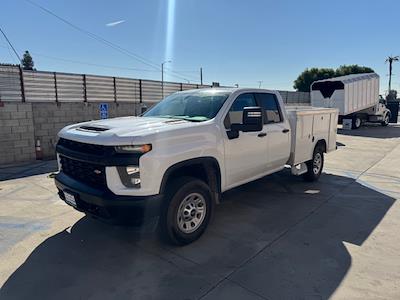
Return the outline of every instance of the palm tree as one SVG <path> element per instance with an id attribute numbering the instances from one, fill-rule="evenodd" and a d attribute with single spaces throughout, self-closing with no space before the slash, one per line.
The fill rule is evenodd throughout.
<path id="1" fill-rule="evenodd" d="M 388 57 L 385 61 L 385 62 L 389 62 L 389 92 L 388 90 L 389 94 L 391 90 L 391 85 L 392 69 L 392 63 L 398 61 L 399 61 L 399 56 L 388 56 Z"/>

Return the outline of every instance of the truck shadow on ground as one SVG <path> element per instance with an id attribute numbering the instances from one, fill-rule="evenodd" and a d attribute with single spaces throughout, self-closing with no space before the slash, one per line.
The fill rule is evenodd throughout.
<path id="1" fill-rule="evenodd" d="M 34 249 L 27 259 L 9 278 L 0 291 L 0 299 L 74 299 L 78 298 L 153 299 L 197 299 L 205 294 L 204 299 L 223 299 L 235 297 L 239 299 L 256 299 L 260 295 L 269 299 L 319 298 L 328 299 L 342 281 L 350 267 L 352 259 L 344 244 L 346 242 L 361 246 L 385 215 L 393 203 L 394 199 L 361 185 L 349 178 L 324 174 L 318 183 L 305 183 L 299 178 L 291 176 L 287 170 L 224 193 L 223 202 L 217 208 L 214 220 L 209 229 L 200 240 L 186 247 L 172 247 L 161 244 L 154 234 L 145 230 L 112 226 L 84 217 L 68 229 L 50 237 Z"/>
<path id="2" fill-rule="evenodd" d="M 49 173 L 58 171 L 57 160 L 46 161 L 42 161 L 38 160 L 34 162 L 34 163 L 30 162 L 22 164 L 2 167 L 0 169 L 0 181 L 8 180 L 27 177 L 37 175 Z"/>
<path id="3" fill-rule="evenodd" d="M 400 137 L 400 124 L 390 124 L 386 127 L 384 127 L 379 124 L 367 124 L 369 125 L 364 125 L 358 129 L 352 130 L 345 130 L 341 128 L 337 128 L 337 133 L 342 135 L 355 136 L 365 137 L 380 138 L 380 139 L 385 138 L 396 138 Z"/>

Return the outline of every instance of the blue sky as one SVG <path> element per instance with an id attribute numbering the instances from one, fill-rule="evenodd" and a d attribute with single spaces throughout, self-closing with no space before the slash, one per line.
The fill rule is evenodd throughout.
<path id="1" fill-rule="evenodd" d="M 400 1 L 341 1 L 305 0 L 301 1 L 235 0 L 130 0 L 98 1 L 60 0 L 32 0 L 80 27 L 98 35 L 158 65 L 165 60 L 173 60 L 165 66 L 178 72 L 179 76 L 199 83 L 199 68 L 203 66 L 204 80 L 207 84 L 215 80 L 223 84 L 257 87 L 261 79 L 264 88 L 291 90 L 296 76 L 307 67 L 336 67 L 342 64 L 358 64 L 372 67 L 381 77 L 381 91 L 387 90 L 388 66 L 384 63 L 386 55 L 400 55 L 400 41 L 398 37 Z M 5 31 L 19 53 L 27 49 L 32 53 L 37 69 L 42 70 L 97 74 L 141 78 L 160 79 L 160 71 L 111 48 L 70 27 L 24 0 L 1 0 L 0 26 Z M 0 62 L 16 62 L 4 39 L 0 36 Z M 393 88 L 400 89 L 400 62 L 394 65 Z M 179 82 L 184 80 L 169 72 L 165 74 L 165 79 Z M 125 20 L 113 27 L 105 24 Z M 78 61 L 86 64 L 74 63 L 66 60 Z"/>

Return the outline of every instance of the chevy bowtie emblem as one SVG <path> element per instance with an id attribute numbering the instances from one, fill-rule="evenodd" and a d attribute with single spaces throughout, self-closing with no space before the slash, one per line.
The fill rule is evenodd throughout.
<path id="1" fill-rule="evenodd" d="M 101 171 L 96 169 L 95 171 L 94 169 L 94 173 L 98 175 L 102 173 Z"/>

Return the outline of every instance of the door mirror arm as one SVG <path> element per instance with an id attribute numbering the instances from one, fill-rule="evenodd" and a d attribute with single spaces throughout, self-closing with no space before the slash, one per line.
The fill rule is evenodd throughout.
<path id="1" fill-rule="evenodd" d="M 233 139 L 239 138 L 239 131 L 237 130 L 235 130 L 231 128 L 231 130 L 228 130 L 226 131 L 227 135 L 230 140 Z"/>

